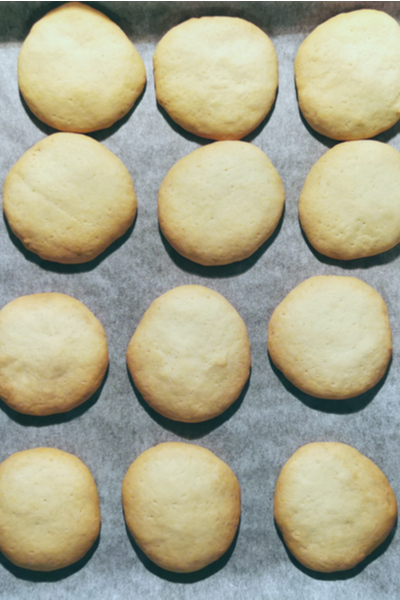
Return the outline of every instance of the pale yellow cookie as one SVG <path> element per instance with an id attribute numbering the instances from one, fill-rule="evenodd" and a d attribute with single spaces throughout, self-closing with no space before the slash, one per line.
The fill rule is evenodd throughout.
<path id="1" fill-rule="evenodd" d="M 357 278 L 340 276 L 317 276 L 306 280 L 291 291 L 273 312 L 268 329 L 268 350 L 274 364 L 297 388 L 315 397 L 336 400 L 352 398 L 372 388 L 383 376 L 390 360 L 392 348 L 391 331 L 386 304 L 380 295 L 371 287 Z"/>
<path id="2" fill-rule="evenodd" d="M 274 102 L 278 83 L 278 63 L 275 49 L 271 41 L 263 31 L 251 23 L 240 18 L 226 17 L 203 17 L 199 19 L 194 18 L 178 25 L 167 32 L 156 47 L 153 63 L 157 100 L 175 122 L 188 131 L 202 137 L 217 140 L 241 139 L 256 128 L 268 114 Z"/>
<path id="3" fill-rule="evenodd" d="M 142 550 L 155 564 L 169 571 L 184 573 L 197 571 L 217 560 L 228 550 L 236 534 L 240 517 L 240 485 L 232 470 L 209 450 L 191 444 L 174 442 L 161 444 L 145 451 L 132 463 L 127 472 L 122 485 L 122 498 L 126 522 L 131 535 Z"/>
<path id="4" fill-rule="evenodd" d="M 282 469 L 276 485 L 274 501 L 274 517 L 288 548 L 301 564 L 310 569 L 321 572 L 332 572 L 350 569 L 357 565 L 386 539 L 393 527 L 397 517 L 397 502 L 393 491 L 386 477 L 374 463 L 350 446 L 340 443 L 326 442 L 305 445 L 295 452 Z"/>
<path id="5" fill-rule="evenodd" d="M 199 148 L 176 163 L 168 173 L 161 185 L 158 198 L 158 211 L 161 230 L 171 245 L 183 256 L 201 265 L 223 265 L 248 258 L 274 233 L 282 214 L 285 194 L 281 179 L 267 156 L 259 148 L 248 143 L 237 141 L 222 141 Z"/>
<path id="6" fill-rule="evenodd" d="M 56 293 L 45 293 L 20 297 L 7 304 L 0 312 L 0 396 L 10 407 L 19 412 L 32 415 L 47 415 L 66 412 L 83 403 L 98 389 L 104 377 L 108 364 L 108 353 L 106 335 L 101 324 L 87 307 L 77 300 L 67 295 Z"/>
<path id="7" fill-rule="evenodd" d="M 375 141 L 354 141 L 336 145 L 322 156 L 312 168 L 306 179 L 299 201 L 299 216 L 302 227 L 311 245 L 318 251 L 327 256 L 342 260 L 348 260 L 375 255 L 390 249 L 400 242 L 400 153 L 391 146 Z"/>
<path id="8" fill-rule="evenodd" d="M 96 258 L 113 242 L 125 233 L 133 222 L 137 211 L 137 202 L 132 180 L 126 167 L 112 152 L 95 140 L 83 135 L 68 133 L 56 133 L 42 140 L 25 153 L 12 168 L 5 180 L 3 192 L 3 209 L 13 233 L 19 238 L 26 248 L 44 259 L 61 263 L 84 263 Z"/>
<path id="9" fill-rule="evenodd" d="M 36 571 L 53 571 L 73 564 L 85 555 L 98 537 L 100 528 L 100 507 L 96 485 L 89 470 L 80 459 L 73 455 L 54 448 L 35 448 L 13 454 L 0 465 L 0 550 L 11 562 L 20 567 Z"/>
<path id="10" fill-rule="evenodd" d="M 304 40 L 300 47 L 295 60 L 295 76 L 300 108 L 309 125 L 323 135 L 339 140 L 352 140 L 372 137 L 388 129 L 396 123 L 400 116 L 400 27 L 394 19 L 384 12 L 368 9 L 364 9 L 337 15 L 320 25 Z"/>
<path id="11" fill-rule="evenodd" d="M 57 8 L 35 23 L 22 46 L 18 62 L 18 76 L 20 91 L 30 109 L 42 121 L 58 130 L 84 133 L 108 127 L 128 113 L 143 90 L 146 79 L 145 67 L 139 53 L 121 29 L 102 13 L 85 4 L 71 2 Z"/>
<path id="12" fill-rule="evenodd" d="M 187 285 L 172 289 L 155 300 L 143 316 L 129 344 L 127 352 L 127 363 L 136 387 L 151 407 L 164 416 L 177 421 L 192 422 L 204 421 L 220 415 L 238 398 L 249 376 L 251 361 L 249 338 L 242 318 L 224 297 L 212 290 L 199 285 Z"/>

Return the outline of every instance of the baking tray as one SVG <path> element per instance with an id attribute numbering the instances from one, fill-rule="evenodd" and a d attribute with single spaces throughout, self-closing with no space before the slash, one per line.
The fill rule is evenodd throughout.
<path id="1" fill-rule="evenodd" d="M 394 530 L 388 541 L 360 566 L 348 572 L 328 575 L 307 571 L 288 554 L 274 525 L 272 506 L 274 488 L 280 469 L 298 447 L 308 442 L 329 440 L 348 443 L 378 463 L 400 500 L 400 462 L 398 458 L 400 435 L 400 340 L 399 247 L 376 257 L 346 263 L 325 258 L 311 249 L 301 233 L 297 215 L 298 198 L 307 173 L 316 160 L 335 142 L 313 132 L 302 119 L 297 103 L 292 64 L 301 41 L 315 26 L 337 13 L 365 7 L 381 9 L 400 20 L 400 3 L 392 2 L 96 2 L 91 4 L 115 20 L 133 41 L 145 62 L 148 78 L 145 92 L 129 115 L 110 129 L 92 135 L 122 159 L 133 177 L 139 204 L 137 220 L 127 234 L 94 262 L 76 266 L 62 266 L 44 261 L 25 250 L 1 218 L 0 223 L 0 307 L 20 295 L 42 292 L 63 292 L 81 300 L 100 319 L 107 333 L 111 361 L 104 384 L 91 400 L 68 414 L 43 418 L 26 417 L 0 405 L 0 461 L 17 451 L 40 446 L 52 446 L 77 455 L 92 469 L 99 491 L 103 521 L 99 541 L 84 560 L 60 572 L 41 574 L 18 569 L 0 557 L 0 597 L 6 600 L 103 599 L 172 600 L 189 599 L 287 600 L 393 599 L 400 597 L 399 537 Z M 226 15 L 243 17 L 261 27 L 274 41 L 280 64 L 279 92 L 270 116 L 246 139 L 266 152 L 282 177 L 286 192 L 286 209 L 274 237 L 249 259 L 226 267 L 201 267 L 179 256 L 160 235 L 157 219 L 157 193 L 163 178 L 176 161 L 207 142 L 180 129 L 156 103 L 151 60 L 157 41 L 169 28 L 195 15 Z M 145 310 L 155 298 L 176 285 L 203 284 L 223 294 L 241 314 L 248 328 L 252 351 L 251 378 L 239 400 L 222 416 L 212 421 L 193 425 L 174 423 L 154 413 L 137 394 L 128 375 L 125 360 L 126 347 Z M 387 302 L 393 332 L 394 350 L 390 369 L 377 387 L 356 399 L 337 403 L 313 399 L 295 389 L 272 366 L 266 350 L 266 329 L 273 309 L 293 287 L 308 277 L 321 274 L 354 275 L 376 288 Z M 180 440 L 205 446 L 230 465 L 242 486 L 242 515 L 238 536 L 226 556 L 202 572 L 186 575 L 167 573 L 151 564 L 131 541 L 124 523 L 120 490 L 127 467 L 141 452 L 156 443 Z M 19 49 L 33 22 L 60 3 L 39 2 L 0 2 L 0 175 L 2 183 L 11 166 L 32 145 L 53 131 L 31 115 L 19 95 L 16 68 Z M 400 124 L 376 138 L 400 150 Z"/>

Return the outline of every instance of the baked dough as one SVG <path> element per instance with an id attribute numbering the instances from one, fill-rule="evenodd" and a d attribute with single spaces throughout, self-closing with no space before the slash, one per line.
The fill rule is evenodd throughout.
<path id="1" fill-rule="evenodd" d="M 84 133 L 106 128 L 127 114 L 144 88 L 146 77 L 145 67 L 139 53 L 121 29 L 102 13 L 85 4 L 71 2 L 57 8 L 35 23 L 21 48 L 18 63 L 18 75 L 20 91 L 30 109 L 43 122 L 58 130 Z"/>
<path id="2" fill-rule="evenodd" d="M 274 102 L 278 84 L 278 63 L 275 48 L 266 34 L 256 26 L 242 19 L 230 17 L 203 17 L 199 19 L 194 18 L 178 25 L 167 32 L 158 44 L 154 56 L 154 74 L 157 100 L 175 122 L 188 131 L 202 137 L 217 140 L 241 139 L 256 128 L 268 114 Z"/>
<path id="3" fill-rule="evenodd" d="M 242 318 L 222 295 L 205 287 L 196 285 L 187 285 L 172 289 L 155 300 L 143 316 L 129 344 L 127 352 L 127 363 L 136 387 L 151 407 L 164 416 L 177 421 L 198 422 L 210 419 L 222 413 L 238 398 L 249 376 L 251 361 L 249 338 Z"/>
<path id="4" fill-rule="evenodd" d="M 132 463 L 127 472 L 122 485 L 122 498 L 126 522 L 131 535 L 142 550 L 155 564 L 169 571 L 184 573 L 197 571 L 217 560 L 227 551 L 235 536 L 240 518 L 240 485 L 232 470 L 210 451 L 191 444 L 174 442 L 161 444 L 145 451 Z"/>
<path id="5" fill-rule="evenodd" d="M 96 485 L 88 468 L 75 456 L 54 448 L 35 448 L 13 454 L 0 465 L 0 550 L 11 562 L 20 567 L 36 571 L 51 571 L 69 566 L 83 557 L 92 546 L 99 534 L 100 526 L 100 507 Z"/>
<path id="6" fill-rule="evenodd" d="M 44 259 L 61 263 L 84 263 L 96 258 L 113 242 L 125 233 L 133 222 L 137 209 L 136 195 L 130 175 L 123 163 L 109 150 L 93 139 L 83 135 L 68 133 L 56 133 L 42 140 L 25 153 L 12 168 L 5 180 L 3 192 L 3 208 L 12 231 L 19 238 L 26 248 Z"/>
<path id="7" fill-rule="evenodd" d="M 354 141 L 336 145 L 322 156 L 312 168 L 306 179 L 299 201 L 299 216 L 302 227 L 310 243 L 316 250 L 329 257 L 344 260 L 350 260 L 375 255 L 390 249 L 400 242 L 400 153 L 389 145 L 375 141 Z"/>
<path id="8" fill-rule="evenodd" d="M 392 347 L 391 332 L 387 308 L 383 299 L 373 288 L 357 278 L 340 276 L 317 276 L 306 280 L 289 293 L 273 312 L 268 329 L 268 350 L 275 366 L 284 373 L 287 379 L 302 391 L 315 397 L 336 400 L 352 398 L 372 388 L 383 376 L 390 360 Z"/>
<path id="9" fill-rule="evenodd" d="M 400 28 L 396 21 L 386 13 L 377 10 L 363 9 L 337 15 L 317 27 L 304 41 L 300 47 L 295 60 L 295 76 L 300 108 L 309 125 L 321 134 L 337 140 L 352 140 L 372 137 L 388 129 L 396 123 L 400 116 Z"/>
<path id="10" fill-rule="evenodd" d="M 258 148 L 248 143 L 237 141 L 221 141 L 198 149 L 176 163 L 168 173 L 161 185 L 158 200 L 158 211 L 161 230 L 171 245 L 186 258 L 203 265 L 224 265 L 247 258 L 257 250 L 272 234 L 276 228 L 283 212 L 285 191 L 279 175 L 266 155 Z"/>
<path id="11" fill-rule="evenodd" d="M 324 442 L 305 445 L 295 452 L 282 469 L 276 485 L 274 501 L 274 513 L 276 522 L 290 551 L 307 568 L 326 573 L 350 569 L 357 565 L 386 539 L 393 527 L 397 517 L 397 502 L 393 491 L 386 477 L 374 463 L 350 446 L 340 443 Z"/>
<path id="12" fill-rule="evenodd" d="M 106 335 L 100 323 L 87 307 L 77 300 L 67 295 L 56 293 L 45 293 L 20 297 L 7 304 L 0 312 L 0 396 L 10 407 L 19 412 L 31 415 L 47 415 L 66 412 L 83 403 L 98 389 L 104 377 L 108 364 L 108 353 Z"/>

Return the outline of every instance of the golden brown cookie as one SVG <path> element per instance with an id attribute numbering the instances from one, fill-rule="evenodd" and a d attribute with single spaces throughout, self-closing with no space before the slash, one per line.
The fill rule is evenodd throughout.
<path id="1" fill-rule="evenodd" d="M 129 467 L 122 485 L 122 499 L 127 526 L 135 541 L 142 550 L 155 564 L 169 571 L 184 573 L 197 571 L 217 560 L 227 551 L 235 536 L 240 518 L 240 485 L 232 470 L 210 451 L 192 444 L 174 442 L 160 444 L 142 453 Z"/>
<path id="2" fill-rule="evenodd" d="M 388 129 L 396 123 L 400 116 L 400 28 L 395 19 L 381 11 L 364 9 L 338 15 L 319 25 L 304 41 L 300 47 L 295 60 L 295 76 L 300 108 L 309 125 L 321 134 L 337 140 L 352 140 L 372 137 Z"/>
<path id="3" fill-rule="evenodd" d="M 226 17 L 203 17 L 199 19 L 194 18 L 180 24 L 168 31 L 157 45 L 153 61 L 157 100 L 175 122 L 188 131 L 202 137 L 217 140 L 241 139 L 256 128 L 268 114 L 274 102 L 278 83 L 278 63 L 275 49 L 271 41 L 263 31 L 251 23 L 240 18 Z"/>
<path id="4" fill-rule="evenodd" d="M 225 298 L 218 293 L 205 287 L 196 285 L 187 285 L 172 289 L 155 300 L 143 316 L 129 344 L 127 352 L 127 363 L 136 387 L 151 407 L 164 416 L 177 421 L 192 422 L 205 421 L 221 414 L 238 398 L 249 376 L 251 361 L 250 346 L 246 327 L 241 317 Z"/>
<path id="5" fill-rule="evenodd" d="M 375 255 L 390 249 L 400 242 L 400 153 L 389 145 L 375 141 L 354 141 L 336 145 L 322 156 L 312 168 L 307 177 L 299 201 L 299 216 L 302 227 L 309 241 L 316 250 L 327 256 L 342 260 L 348 260 Z"/>
<path id="6" fill-rule="evenodd" d="M 72 133 L 56 133 L 42 140 L 25 153 L 12 168 L 5 180 L 3 192 L 3 209 L 12 230 L 28 250 L 47 260 L 66 264 L 84 263 L 96 258 L 113 242 L 125 233 L 133 222 L 137 211 L 137 202 L 132 180 L 126 167 L 112 152 L 95 140 L 86 136 Z"/>
<path id="7" fill-rule="evenodd" d="M 372 388 L 383 376 L 390 360 L 392 347 L 391 331 L 386 304 L 380 295 L 371 287 L 357 278 L 340 276 L 317 276 L 306 280 L 290 292 L 273 312 L 268 329 L 268 350 L 275 366 L 299 389 L 315 397 L 336 400 L 352 398 Z"/>
<path id="8" fill-rule="evenodd" d="M 87 307 L 77 300 L 67 295 L 56 293 L 46 293 L 20 297 L 7 304 L 0 312 L 0 396 L 10 407 L 19 412 L 32 415 L 47 415 L 66 412 L 83 403 L 98 389 L 104 377 L 108 364 L 108 353 L 106 335 L 100 323 Z"/>
<path id="9" fill-rule="evenodd" d="M 20 567 L 37 571 L 51 571 L 69 566 L 83 557 L 92 546 L 98 536 L 100 528 L 100 507 L 96 485 L 88 468 L 75 456 L 54 448 L 35 448 L 13 454 L 0 464 L 0 550 L 11 562 Z"/>
<path id="10" fill-rule="evenodd" d="M 176 163 L 168 173 L 161 185 L 158 198 L 158 211 L 161 230 L 171 245 L 183 256 L 201 265 L 223 265 L 248 258 L 274 233 L 282 214 L 285 194 L 281 179 L 267 156 L 257 147 L 241 141 L 222 141 L 199 148 Z"/>
<path id="11" fill-rule="evenodd" d="M 129 112 L 143 89 L 146 79 L 145 67 L 139 53 L 121 29 L 102 13 L 85 4 L 71 2 L 54 9 L 34 24 L 21 49 L 18 62 L 18 75 L 20 91 L 30 109 L 42 121 L 58 130 L 85 133 L 109 127 Z"/>
<path id="12" fill-rule="evenodd" d="M 274 517 L 288 548 L 301 564 L 310 569 L 326 573 L 350 569 L 357 565 L 386 539 L 393 527 L 397 514 L 397 502 L 393 491 L 386 477 L 375 464 L 352 447 L 341 443 L 325 442 L 305 445 L 295 452 L 282 469 L 276 485 L 274 501 Z"/>

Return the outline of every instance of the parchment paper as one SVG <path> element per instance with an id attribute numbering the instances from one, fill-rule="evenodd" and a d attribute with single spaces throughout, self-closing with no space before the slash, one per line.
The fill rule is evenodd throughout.
<path id="1" fill-rule="evenodd" d="M 156 600 L 229 600 L 292 599 L 303 600 L 395 599 L 400 595 L 400 537 L 396 533 L 360 567 L 343 574 L 321 575 L 306 570 L 288 555 L 275 527 L 272 509 L 274 486 L 282 465 L 300 445 L 314 441 L 332 440 L 348 443 L 375 461 L 388 478 L 400 500 L 399 424 L 400 356 L 399 247 L 377 257 L 348 263 L 327 259 L 312 250 L 303 237 L 297 218 L 297 201 L 307 173 L 316 160 L 335 143 L 311 131 L 298 113 L 292 65 L 301 40 L 317 25 L 337 13 L 363 7 L 379 8 L 400 19 L 400 4 L 393 2 L 99 2 L 91 3 L 114 19 L 129 34 L 145 61 L 148 77 L 146 90 L 132 112 L 112 129 L 92 135 L 122 159 L 132 175 L 140 207 L 134 228 L 100 258 L 86 265 L 66 267 L 43 261 L 24 249 L 1 218 L 0 225 L 0 307 L 20 295 L 42 292 L 68 293 L 86 304 L 105 326 L 110 350 L 110 367 L 103 387 L 87 404 L 62 417 L 32 418 L 20 415 L 0 404 L 0 461 L 17 451 L 40 446 L 52 446 L 78 455 L 92 471 L 99 490 L 103 522 L 99 541 L 85 560 L 59 573 L 41 574 L 20 570 L 0 557 L 0 597 L 5 600 L 121 599 Z M 266 152 L 282 177 L 286 191 L 286 210 L 277 232 L 253 257 L 224 268 L 203 268 L 182 258 L 162 239 L 157 222 L 157 191 L 165 175 L 177 160 L 206 142 L 178 128 L 156 104 L 151 62 L 156 42 L 172 26 L 194 15 L 229 15 L 243 17 L 263 28 L 275 43 L 280 63 L 279 91 L 274 108 L 263 124 L 246 139 Z M 156 297 L 175 286 L 189 283 L 202 284 L 218 291 L 232 303 L 247 323 L 252 349 L 252 370 L 249 384 L 236 404 L 217 420 L 199 425 L 176 424 L 152 412 L 134 391 L 126 369 L 125 356 L 127 345 L 145 310 Z M 355 400 L 335 403 L 312 399 L 296 390 L 271 366 L 266 349 L 266 328 L 273 309 L 294 286 L 316 274 L 354 275 L 375 287 L 387 301 L 393 333 L 394 357 L 386 377 L 374 390 Z M 149 446 L 169 440 L 184 440 L 206 447 L 228 463 L 237 475 L 242 487 L 242 519 L 236 542 L 226 557 L 199 574 L 183 576 L 165 573 L 150 563 L 134 545 L 126 532 L 121 503 L 120 485 L 130 462 Z M 58 2 L 0 2 L 0 172 L 1 184 L 10 168 L 31 145 L 53 132 L 31 115 L 19 96 L 16 67 L 19 48 L 31 25 Z M 400 149 L 399 124 L 377 138 Z"/>

